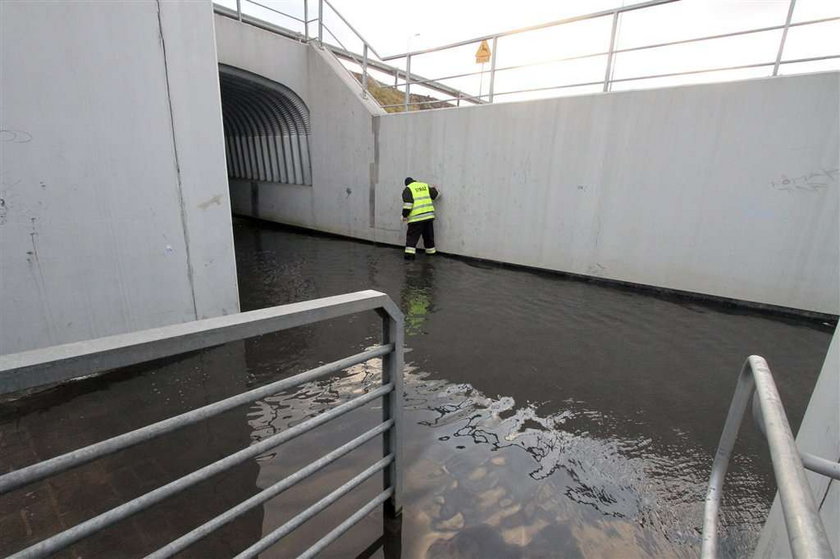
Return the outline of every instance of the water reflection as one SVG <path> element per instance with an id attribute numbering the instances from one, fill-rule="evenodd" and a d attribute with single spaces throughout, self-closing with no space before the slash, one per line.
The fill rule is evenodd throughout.
<path id="1" fill-rule="evenodd" d="M 87 378 L 25 396 L 0 401 L 0 472 L 20 468 L 245 391 L 245 374 L 231 375 L 231 371 L 245 371 L 243 344 L 235 343 L 199 352 L 119 370 L 103 376 Z M 4 557 L 165 484 L 249 445 L 249 431 L 241 410 L 233 410 L 205 421 L 0 496 L 0 556 Z M 93 536 L 81 541 L 56 557 L 143 557 L 254 494 L 260 466 L 250 460 Z M 182 553 L 178 557 L 231 557 L 261 536 L 264 512 L 256 507 Z"/>
<path id="2" fill-rule="evenodd" d="M 697 554 L 705 483 L 738 370 L 747 353 L 763 353 L 772 362 L 794 428 L 802 415 L 831 334 L 803 323 L 561 279 L 556 277 L 442 258 L 403 262 L 398 250 L 298 233 L 243 221 L 236 228 L 240 285 L 252 308 L 370 288 L 387 292 L 406 314 L 406 361 L 412 365 L 406 380 L 406 503 L 402 542 L 405 557 L 492 556 L 689 556 Z M 723 554 L 738 557 L 750 550 L 774 492 L 764 441 L 746 428 L 729 474 L 727 496 L 738 506 L 723 507 Z M 289 409 L 298 406 L 302 414 L 316 414 L 326 400 L 340 401 L 344 392 L 378 384 L 375 371 L 358 369 L 336 380 L 269 402 L 278 411 L 253 416 L 255 434 L 286 421 L 300 421 Z M 360 338 L 368 345 L 379 339 L 377 321 L 350 320 L 309 331 L 297 363 L 302 367 L 360 350 Z M 380 518 L 374 518 L 364 543 L 337 542 L 334 554 L 356 554 L 381 535 Z M 376 422 L 380 412 L 369 408 L 342 422 L 339 431 L 359 422 Z M 324 436 L 299 452 L 335 447 L 340 438 Z M 261 463 L 267 480 L 274 463 L 291 457 L 277 456 Z M 262 242 L 259 259 L 251 252 L 255 232 Z"/>
<path id="3" fill-rule="evenodd" d="M 629 441 L 566 431 L 563 425 L 581 415 L 595 421 L 604 414 L 567 402 L 565 411 L 542 417 L 532 405 L 518 406 L 510 397 L 490 398 L 468 384 L 453 385 L 408 367 L 405 379 L 406 446 L 405 475 L 406 504 L 402 548 L 408 557 L 446 557 L 501 556 L 520 557 L 606 555 L 620 550 L 623 556 L 682 556 L 699 550 L 702 504 L 709 467 L 699 448 L 677 460 L 649 438 Z M 380 386 L 380 362 L 376 360 L 353 367 L 338 377 L 316 381 L 256 403 L 250 411 L 254 440 L 265 438 Z M 752 510 L 740 518 L 728 517 L 725 545 L 741 549 L 752 536 L 743 529 L 752 527 Z M 357 432 L 376 424 L 382 411 L 375 405 L 364 407 L 342 426 Z M 310 443 L 293 452 L 296 463 L 311 460 L 329 449 Z M 380 446 L 350 459 L 343 468 L 358 471 L 373 460 Z M 732 482 L 748 493 L 749 476 L 736 475 Z M 273 452 L 260 458 L 261 462 L 290 460 Z M 283 502 L 271 505 L 280 516 Z"/>
<path id="4" fill-rule="evenodd" d="M 404 262 L 398 249 L 301 234 L 244 222 L 235 227 L 242 310 L 373 288 L 389 293 L 406 314 L 405 510 L 402 525 L 384 530 L 381 511 L 371 515 L 323 552 L 322 557 L 373 556 L 403 557 L 696 556 L 705 483 L 738 370 L 747 352 L 764 354 L 771 363 L 794 430 L 804 410 L 830 338 L 830 328 L 582 283 L 550 276 L 442 258 Z M 0 405 L 0 466 L 6 470 L 186 409 L 358 352 L 379 341 L 380 321 L 371 313 L 248 340 L 228 357 L 223 347 L 141 370 L 84 381 L 48 394 Z M 92 515 L 120 497 L 164 484 L 179 474 L 303 421 L 380 384 L 379 362 L 371 362 L 232 412 L 161 442 L 109 458 L 104 469 L 81 470 L 58 489 L 60 509 L 52 510 L 49 487 L 0 500 L 0 552 L 11 552 L 56 526 L 31 524 L 28 536 L 19 511 L 58 523 Z M 79 555 L 138 556 L 158 541 L 170 539 L 286 476 L 380 422 L 382 413 L 377 401 L 305 435 L 165 506 L 166 516 L 138 516 L 128 524 L 147 536 L 120 539 L 123 527 L 79 547 Z M 204 541 L 186 556 L 226 556 L 270 532 L 381 456 L 381 441 L 374 440 L 230 526 L 219 538 Z M 728 478 L 722 537 L 725 557 L 748 555 L 774 492 L 765 443 L 748 427 L 741 437 Z M 382 490 L 380 477 L 366 483 L 263 556 L 284 557 L 298 554 Z M 128 488 L 124 495 L 112 495 L 113 487 Z"/>
<path id="5" fill-rule="evenodd" d="M 435 265 L 428 257 L 418 261 L 412 261 L 406 264 L 405 283 L 401 290 L 400 301 L 405 317 L 405 336 L 413 336 L 425 334 L 424 325 L 428 318 L 430 313 L 434 311 L 433 304 L 435 293 Z"/>

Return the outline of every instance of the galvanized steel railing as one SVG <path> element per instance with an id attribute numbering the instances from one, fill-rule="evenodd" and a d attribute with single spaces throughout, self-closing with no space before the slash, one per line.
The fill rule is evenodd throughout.
<path id="1" fill-rule="evenodd" d="M 382 357 L 382 386 L 121 505 L 16 553 L 13 558 L 46 557 L 225 470 L 255 457 L 314 428 L 379 398 L 383 399 L 383 419 L 382 423 L 153 553 L 154 558 L 171 557 L 254 507 L 267 501 L 377 436 L 383 436 L 383 457 L 358 475 L 243 551 L 237 557 L 255 557 L 331 504 L 377 473 L 383 471 L 383 491 L 320 540 L 301 556 L 314 556 L 383 502 L 387 515 L 393 517 L 401 513 L 401 447 L 399 438 L 402 410 L 403 315 L 387 295 L 374 291 L 363 291 L 355 293 L 287 305 L 9 355 L 0 356 L 0 394 L 8 393 L 213 346 L 360 312 L 375 311 L 382 317 L 382 343 L 374 348 L 311 370 L 68 453 L 0 476 L 0 495 L 251 402 L 377 357 Z"/>
<path id="2" fill-rule="evenodd" d="M 309 0 L 303 0 L 303 19 L 263 3 L 251 0 L 237 0 L 235 11 L 219 4 L 215 4 L 214 9 L 217 13 L 301 42 L 317 41 L 320 46 L 328 48 L 331 53 L 341 60 L 359 65 L 362 75 L 362 94 L 367 97 L 370 68 L 394 78 L 394 88 L 398 87 L 401 79 L 413 83 L 422 83 L 426 87 L 443 95 L 477 104 L 485 102 L 478 98 L 453 87 L 426 78 L 415 73 L 407 74 L 405 70 L 385 63 L 377 51 L 343 16 L 328 0 L 318 0 L 318 17 L 309 18 Z M 324 21 L 325 8 L 332 11 L 361 43 L 363 52 L 360 54 L 347 47 Z M 303 33 L 272 23 L 254 15 L 243 12 L 243 6 L 252 5 L 302 25 Z M 324 41 L 325 34 L 331 37 L 334 44 L 330 45 Z M 317 24 L 317 31 L 310 32 L 310 24 Z"/>
<path id="3" fill-rule="evenodd" d="M 493 102 L 498 97 L 502 96 L 587 86 L 600 86 L 604 92 L 610 91 L 613 84 L 660 78 L 665 78 L 734 70 L 772 67 L 772 76 L 777 76 L 781 65 L 839 59 L 840 53 L 785 60 L 783 56 L 789 29 L 797 27 L 840 21 L 840 17 L 831 17 L 792 23 L 796 0 L 789 0 L 785 23 L 779 25 L 625 48 L 616 48 L 617 34 L 623 14 L 670 4 L 681 0 L 652 0 L 508 31 L 476 37 L 441 46 L 382 57 L 364 37 L 326 0 L 318 0 L 318 18 L 308 19 L 308 0 L 304 0 L 304 18 L 300 18 L 251 0 L 237 0 L 237 11 L 228 15 L 253 22 L 256 18 L 242 14 L 242 5 L 252 4 L 304 24 L 304 35 L 291 34 L 304 41 L 309 41 L 309 23 L 318 23 L 317 42 L 325 47 L 324 32 L 328 33 L 338 46 L 329 48 L 336 55 L 361 67 L 363 93 L 367 93 L 368 67 L 393 75 L 395 88 L 404 88 L 404 103 L 383 106 L 383 108 L 400 107 L 405 111 L 416 105 L 467 101 L 474 104 Z M 623 78 L 614 78 L 616 57 L 621 54 L 780 30 L 782 31 L 777 50 L 765 62 L 641 75 Z M 500 38 L 600 18 L 611 18 L 610 33 L 607 49 L 602 51 L 530 63 L 498 67 L 496 63 Z M 496 73 L 555 63 L 597 58 L 606 57 L 603 80 L 559 84 L 546 87 L 525 87 L 507 91 L 495 91 Z M 490 69 L 425 78 L 412 73 L 412 60 L 420 56 L 478 43 L 483 41 L 492 41 Z M 362 45 L 362 54 L 352 53 L 324 23 L 324 4 L 343 22 Z M 489 92 L 473 95 L 447 85 L 443 81 L 489 74 Z M 431 101 L 411 102 L 411 85 L 419 85 L 449 96 Z M 404 59 L 404 70 L 384 63 Z M 217 5 L 217 11 L 224 13 L 225 9 Z"/>
<path id="4" fill-rule="evenodd" d="M 703 535 L 701 557 L 706 558 L 718 557 L 718 542 L 717 523 L 723 490 L 723 483 L 744 413 L 753 394 L 753 414 L 768 443 L 791 548 L 794 558 L 834 558 L 818 509 L 805 476 L 805 468 L 840 480 L 840 468 L 836 463 L 798 451 L 780 398 L 767 363 L 762 357 L 753 355 L 748 358 L 741 371 L 713 464 L 705 505 Z"/>

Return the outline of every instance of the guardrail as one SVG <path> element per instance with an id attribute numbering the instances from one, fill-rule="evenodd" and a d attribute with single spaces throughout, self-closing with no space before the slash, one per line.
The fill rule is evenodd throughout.
<path id="1" fill-rule="evenodd" d="M 362 74 L 362 90 L 366 94 L 370 67 L 394 76 L 394 89 L 404 88 L 404 103 L 383 105 L 385 109 L 401 107 L 406 112 L 413 106 L 439 102 L 444 103 L 466 101 L 475 104 L 492 103 L 497 97 L 589 86 L 600 86 L 603 92 L 611 91 L 613 84 L 661 78 L 668 78 L 726 71 L 773 67 L 770 75 L 777 76 L 782 65 L 840 59 L 840 53 L 784 60 L 784 51 L 789 29 L 799 27 L 840 21 L 840 17 L 830 17 L 792 23 L 796 0 L 790 0 L 784 24 L 666 42 L 654 43 L 626 48 L 616 48 L 617 36 L 623 14 L 654 8 L 681 0 L 653 0 L 563 19 L 537 25 L 472 38 L 441 46 L 382 57 L 364 37 L 326 0 L 318 0 L 318 17 L 310 20 L 308 16 L 308 0 L 304 0 L 304 18 L 299 18 L 251 0 L 237 0 L 238 19 L 243 20 L 242 3 L 254 4 L 275 13 L 303 23 L 306 27 L 303 39 L 309 41 L 308 24 L 318 22 L 317 42 L 325 47 L 324 32 L 328 33 L 339 47 L 330 47 L 336 56 L 359 66 Z M 782 31 L 777 50 L 765 62 L 649 74 L 620 78 L 614 78 L 618 55 L 649 50 L 749 35 L 772 31 Z M 610 33 L 606 50 L 574 56 L 562 57 L 531 63 L 497 67 L 497 57 L 501 38 L 600 18 L 611 18 Z M 599 58 L 605 57 L 604 78 L 600 80 L 566 83 L 542 87 L 526 87 L 505 91 L 496 91 L 495 82 L 497 73 L 550 64 Z M 490 69 L 425 78 L 411 72 L 412 60 L 420 56 L 483 42 L 492 40 Z M 324 7 L 325 3 L 361 43 L 363 53 L 353 53 L 324 23 Z M 489 89 L 487 93 L 470 94 L 442 82 L 448 80 L 477 76 L 482 79 L 489 73 Z M 432 101 L 411 102 L 411 85 L 425 87 L 448 96 Z M 404 70 L 384 63 L 404 59 Z"/>
<path id="2" fill-rule="evenodd" d="M 798 450 L 769 367 L 762 357 L 753 355 L 748 358 L 740 373 L 713 464 L 705 504 L 703 534 L 701 556 L 705 559 L 717 558 L 718 544 L 717 523 L 725 476 L 744 413 L 754 392 L 753 414 L 768 443 L 791 548 L 794 558 L 834 558 L 833 554 L 820 516 L 804 472 L 804 467 L 821 474 L 840 480 L 840 465 L 809 454 L 801 454 Z"/>
<path id="3" fill-rule="evenodd" d="M 309 0 L 303 0 L 303 19 L 291 14 L 254 0 L 237 0 L 237 6 L 234 10 L 219 4 L 214 5 L 215 13 L 303 42 L 317 41 L 319 45 L 328 49 L 335 56 L 341 60 L 355 64 L 360 68 L 362 76 L 361 88 L 364 96 L 368 96 L 368 82 L 371 68 L 392 77 L 394 81 L 394 88 L 398 87 L 401 78 L 412 83 L 421 83 L 433 91 L 455 99 L 478 104 L 486 102 L 477 97 L 414 73 L 408 74 L 401 68 L 383 62 L 378 52 L 327 0 L 318 0 L 318 17 L 309 19 Z M 356 53 L 345 45 L 324 21 L 324 6 L 331 10 L 339 19 L 362 44 L 362 54 Z M 251 5 L 256 6 L 264 10 L 303 25 L 303 33 L 269 22 L 259 17 L 243 12 L 243 8 Z M 317 24 L 317 31 L 314 35 L 310 33 L 310 24 Z M 330 44 L 324 40 L 325 32 L 336 44 Z"/>
<path id="4" fill-rule="evenodd" d="M 0 495 L 243 405 L 378 357 L 382 358 L 382 386 L 224 458 L 14 554 L 13 558 L 46 557 L 219 473 L 240 464 L 374 400 L 382 398 L 383 419 L 380 424 L 151 554 L 154 558 L 171 557 L 256 506 L 272 498 L 378 435 L 383 437 L 383 457 L 362 472 L 236 556 L 253 558 L 378 472 L 383 472 L 383 491 L 306 551 L 304 557 L 314 556 L 383 502 L 387 518 L 401 514 L 402 414 L 403 315 L 387 295 L 371 290 L 209 319 L 9 355 L 0 356 L 0 394 L 12 392 L 209 347 L 360 312 L 376 311 L 382 319 L 382 343 L 371 349 L 261 387 L 21 469 L 0 476 Z"/>

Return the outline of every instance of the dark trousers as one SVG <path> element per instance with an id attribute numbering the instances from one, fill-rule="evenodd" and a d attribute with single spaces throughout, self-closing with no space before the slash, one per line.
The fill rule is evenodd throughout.
<path id="1" fill-rule="evenodd" d="M 416 246 L 421 236 L 422 236 L 424 246 L 426 254 L 432 254 L 436 252 L 435 247 L 433 219 L 423 221 L 411 223 L 409 222 L 406 237 L 405 253 L 412 256 L 416 251 Z"/>

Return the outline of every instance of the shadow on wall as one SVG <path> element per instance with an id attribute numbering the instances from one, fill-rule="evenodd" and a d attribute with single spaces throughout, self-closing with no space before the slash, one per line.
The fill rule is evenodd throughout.
<path id="1" fill-rule="evenodd" d="M 220 65 L 220 85 L 225 138 L 226 162 L 230 178 L 300 185 L 312 185 L 312 177 L 310 155 L 310 112 L 303 100 L 293 91 L 285 86 L 249 72 L 225 65 Z"/>

